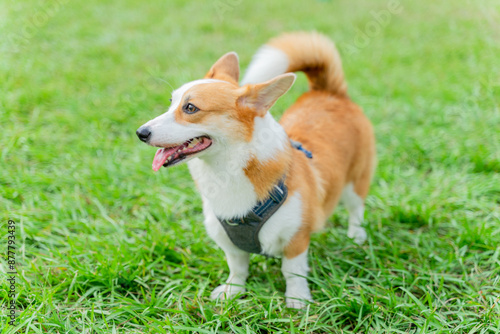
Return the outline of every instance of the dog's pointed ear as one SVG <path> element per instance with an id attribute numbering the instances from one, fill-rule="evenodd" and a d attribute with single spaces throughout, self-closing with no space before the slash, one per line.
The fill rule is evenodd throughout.
<path id="1" fill-rule="evenodd" d="M 205 76 L 205 78 L 219 79 L 220 80 L 228 81 L 237 85 L 239 80 L 239 62 L 237 54 L 234 52 L 229 52 L 221 57 L 211 68 Z"/>
<path id="2" fill-rule="evenodd" d="M 270 80 L 263 83 L 246 85 L 241 88 L 243 92 L 239 97 L 237 101 L 239 106 L 249 108 L 255 110 L 259 116 L 264 116 L 269 109 L 273 106 L 277 99 L 287 92 L 293 84 L 296 78 L 295 73 L 287 73 L 278 76 Z"/>

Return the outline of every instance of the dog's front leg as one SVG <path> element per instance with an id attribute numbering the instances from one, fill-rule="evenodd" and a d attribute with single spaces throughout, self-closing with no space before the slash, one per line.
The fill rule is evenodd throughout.
<path id="1" fill-rule="evenodd" d="M 286 292 L 285 294 L 287 307 L 291 308 L 300 309 L 306 307 L 306 301 L 312 301 L 311 295 L 306 277 L 309 270 L 307 260 L 307 250 L 297 256 L 292 258 L 283 257 L 282 264 L 282 272 L 286 280 Z"/>
<path id="2" fill-rule="evenodd" d="M 209 235 L 225 253 L 230 272 L 228 279 L 226 280 L 226 284 L 223 284 L 214 289 L 211 294 L 211 299 L 225 299 L 238 294 L 245 292 L 245 285 L 249 272 L 249 254 L 235 246 L 229 238 L 225 231 L 208 204 L 208 201 L 204 200 L 204 209 L 205 217 L 204 224 Z"/>
<path id="3" fill-rule="evenodd" d="M 230 250 L 225 250 L 226 257 L 230 272 L 229 276 L 225 284 L 223 284 L 214 289 L 211 295 L 211 299 L 226 299 L 246 291 L 245 286 L 249 271 L 249 253 L 235 249 Z"/>

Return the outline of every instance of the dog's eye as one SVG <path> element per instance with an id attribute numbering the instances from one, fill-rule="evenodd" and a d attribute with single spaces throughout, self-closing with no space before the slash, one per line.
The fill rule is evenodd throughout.
<path id="1" fill-rule="evenodd" d="M 199 109 L 199 108 L 190 103 L 187 104 L 183 107 L 185 113 L 189 114 L 193 114 L 200 110 Z"/>
<path id="2" fill-rule="evenodd" d="M 169 101 L 172 102 L 172 98 L 170 98 Z"/>

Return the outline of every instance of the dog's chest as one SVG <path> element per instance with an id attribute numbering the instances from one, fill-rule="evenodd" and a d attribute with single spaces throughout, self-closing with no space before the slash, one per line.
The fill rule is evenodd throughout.
<path id="1" fill-rule="evenodd" d="M 258 235 L 263 254 L 274 256 L 282 256 L 284 249 L 299 229 L 302 223 L 302 201 L 299 193 L 295 192 L 289 196 L 287 200 L 262 227 Z M 210 237 L 226 252 L 232 249 L 240 249 L 232 243 L 214 212 L 210 202 L 206 197 L 203 197 L 204 204 L 205 226 Z"/>
<path id="2" fill-rule="evenodd" d="M 226 251 L 231 248 L 237 248 L 230 240 L 217 217 L 221 219 L 227 219 L 245 216 L 255 205 L 257 198 L 253 185 L 247 177 L 242 169 L 223 166 L 216 168 L 199 159 L 194 159 L 188 163 L 191 174 L 202 196 L 206 228 L 209 235 Z M 281 256 L 284 248 L 299 229 L 302 223 L 302 199 L 299 192 L 289 193 L 286 201 L 268 220 L 259 231 L 259 239 L 263 253 L 272 256 Z"/>
<path id="3" fill-rule="evenodd" d="M 189 168 L 192 176 L 202 196 L 207 199 L 213 212 L 220 218 L 227 219 L 239 216 L 244 216 L 253 206 L 257 198 L 253 185 L 240 168 L 231 168 L 226 165 L 221 165 L 219 168 L 210 166 L 200 159 L 194 159 L 188 162 Z"/>

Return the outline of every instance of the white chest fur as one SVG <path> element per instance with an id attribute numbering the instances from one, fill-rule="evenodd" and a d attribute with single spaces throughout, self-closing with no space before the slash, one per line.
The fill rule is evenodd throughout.
<path id="1" fill-rule="evenodd" d="M 248 213 L 257 201 L 257 196 L 254 190 L 254 186 L 247 177 L 242 168 L 235 168 L 230 165 L 222 163 L 220 165 L 216 163 L 212 164 L 200 159 L 194 159 L 188 162 L 188 165 L 193 178 L 197 184 L 199 190 L 211 209 L 218 217 L 226 219 L 226 218 L 241 217 Z"/>
<path id="2" fill-rule="evenodd" d="M 297 192 L 288 196 L 287 200 L 269 220 L 263 226 L 259 233 L 259 239 L 264 254 L 275 256 L 282 256 L 283 250 L 301 226 L 302 216 L 302 203 L 300 194 Z M 204 204 L 205 226 L 210 237 L 226 252 L 234 252 L 239 250 L 230 240 L 219 221 L 206 198 L 203 198 Z"/>

